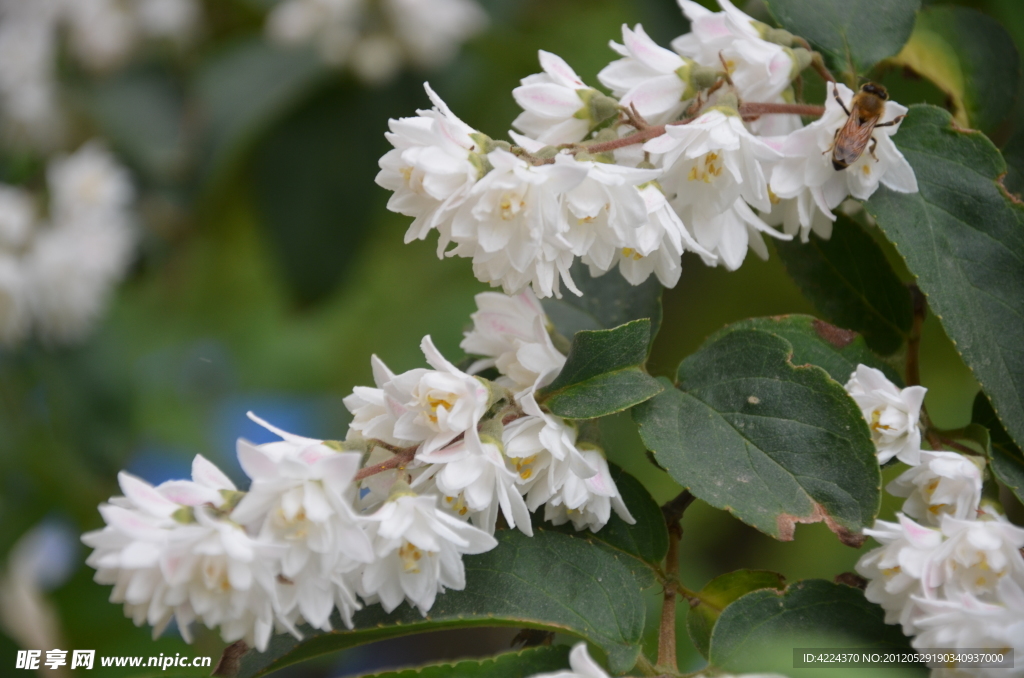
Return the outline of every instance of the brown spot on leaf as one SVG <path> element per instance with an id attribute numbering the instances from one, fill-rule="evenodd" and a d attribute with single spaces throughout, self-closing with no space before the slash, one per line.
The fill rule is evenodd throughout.
<path id="1" fill-rule="evenodd" d="M 828 514 L 820 504 L 814 502 L 812 514 L 805 516 L 794 516 L 790 514 L 782 513 L 777 518 L 778 540 L 783 541 L 792 541 L 794 537 L 795 527 L 797 523 L 809 524 L 823 521 L 831 531 L 836 534 L 841 542 L 851 547 L 858 548 L 864 543 L 866 537 L 861 534 L 852 532 L 836 522 L 834 518 Z"/>
<path id="2" fill-rule="evenodd" d="M 819 336 L 834 346 L 839 349 L 845 348 L 857 338 L 858 334 L 857 332 L 840 328 L 818 319 L 814 319 L 812 325 Z"/>
<path id="3" fill-rule="evenodd" d="M 240 659 L 249 649 L 244 641 L 239 640 L 225 648 L 222 655 L 213 671 L 212 676 L 227 678 L 232 678 L 238 675 L 240 668 Z"/>
<path id="4" fill-rule="evenodd" d="M 845 572 L 837 575 L 834 579 L 834 583 L 848 586 L 862 590 L 865 590 L 868 582 L 864 577 L 852 572 Z"/>
<path id="5" fill-rule="evenodd" d="M 1024 205 L 1024 200 L 1021 199 L 1020 195 L 1010 192 L 1006 187 L 1004 181 L 1007 174 L 1004 172 L 997 177 L 997 183 L 1003 195 L 1013 203 L 1017 205 Z"/>

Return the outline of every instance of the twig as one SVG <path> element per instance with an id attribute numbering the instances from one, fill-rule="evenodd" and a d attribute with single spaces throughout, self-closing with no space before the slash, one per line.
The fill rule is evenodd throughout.
<path id="1" fill-rule="evenodd" d="M 394 447 L 378 441 L 373 441 L 379 446 L 384 447 L 395 452 L 395 456 L 385 461 L 375 465 L 363 468 L 355 475 L 354 480 L 358 481 L 370 476 L 389 470 L 402 467 L 413 460 L 416 452 L 416 448 L 403 449 Z"/>
<path id="2" fill-rule="evenodd" d="M 682 532 L 680 521 L 685 511 L 696 498 L 687 490 L 685 490 L 662 507 L 662 513 L 669 533 L 669 546 L 665 564 L 665 571 L 668 579 L 664 588 L 659 636 L 657 669 L 678 673 L 676 649 L 676 606 L 678 570 L 678 550 Z"/>
<path id="3" fill-rule="evenodd" d="M 740 113 L 745 119 L 749 117 L 757 117 L 767 114 L 792 114 L 815 117 L 821 117 L 825 111 L 825 106 L 802 104 L 766 103 L 752 102 L 741 104 L 739 108 Z"/>

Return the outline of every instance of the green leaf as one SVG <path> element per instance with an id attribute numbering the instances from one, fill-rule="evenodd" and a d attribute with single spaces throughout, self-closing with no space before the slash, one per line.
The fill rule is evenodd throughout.
<path id="1" fill-rule="evenodd" d="M 972 422 L 987 428 L 989 436 L 989 443 L 987 450 L 992 470 L 996 477 L 1014 493 L 1018 499 L 1024 502 L 1024 454 L 1005 431 L 990 403 L 983 392 L 979 392 L 974 402 L 972 416 Z"/>
<path id="2" fill-rule="evenodd" d="M 562 299 L 545 299 L 542 303 L 555 328 L 565 337 L 570 339 L 580 330 L 612 329 L 632 320 L 647 318 L 651 320 L 651 343 L 660 328 L 662 317 L 661 295 L 663 288 L 654 276 L 638 286 L 633 286 L 615 270 L 595 278 L 590 275 L 588 267 L 578 260 L 570 269 L 574 282 L 584 295 L 578 296 L 566 291 Z"/>
<path id="3" fill-rule="evenodd" d="M 586 419 L 600 417 L 627 409 L 654 396 L 663 390 L 663 386 L 643 371 L 642 366 L 646 360 L 651 338 L 651 322 L 647 318 L 630 322 L 611 330 L 580 331 L 575 335 L 564 367 L 554 382 L 540 392 L 538 398 L 556 415 L 571 419 Z"/>
<path id="4" fill-rule="evenodd" d="M 760 318 L 753 318 L 735 323 L 720 332 L 726 332 L 732 329 L 754 329 L 767 331 L 785 338 L 793 347 L 793 365 L 815 365 L 822 368 L 838 383 L 845 384 L 860 363 L 883 371 L 889 379 L 898 385 L 902 385 L 902 378 L 892 367 L 877 357 L 868 347 L 863 337 L 852 331 L 839 328 L 811 316 L 795 314 L 794 315 Z"/>
<path id="5" fill-rule="evenodd" d="M 699 604 L 690 608 L 687 614 L 687 628 L 689 636 L 702 656 L 708 658 L 712 631 L 723 609 L 742 596 L 753 591 L 768 588 L 778 590 L 785 590 L 785 578 L 780 574 L 774 572 L 758 570 L 739 570 L 716 577 L 699 592 Z"/>
<path id="6" fill-rule="evenodd" d="M 207 177 L 221 176 L 269 123 L 293 106 L 317 84 L 332 73 L 313 48 L 293 49 L 275 46 L 260 37 L 254 37 L 237 42 L 206 62 L 198 76 L 195 88 L 206 123 L 205 156 L 202 160 L 203 175 Z"/>
<path id="7" fill-rule="evenodd" d="M 375 213 L 384 211 L 385 193 L 366 190 L 373 173 L 367 172 L 390 147 L 383 134 L 352 134 L 366 120 L 387 119 L 388 111 L 400 108 L 393 99 L 397 93 L 392 89 L 362 89 L 342 84 L 326 89 L 274 126 L 255 148 L 252 157 L 252 175 L 254 200 L 273 243 L 272 251 L 279 259 L 293 295 L 301 304 L 320 300 L 331 292 L 362 250 L 361 246 L 371 231 L 367 227 Z"/>
<path id="8" fill-rule="evenodd" d="M 1024 209 L 1003 195 L 998 179 L 1007 169 L 998 151 L 983 134 L 957 128 L 946 111 L 932 106 L 914 106 L 894 140 L 914 169 L 921 192 L 901 195 L 882 186 L 865 205 L 891 242 L 897 247 L 927 298 L 930 307 L 991 400 L 1001 422 L 1018 445 L 1024 438 L 1024 352 L 1019 339 L 1024 335 Z"/>
<path id="9" fill-rule="evenodd" d="M 495 533 L 500 545 L 488 553 L 465 557 L 466 589 L 440 594 L 426 619 L 405 603 L 389 615 L 378 605 L 369 605 L 354 616 L 355 630 L 346 630 L 336 618 L 335 632 L 326 633 L 303 627 L 306 639 L 300 642 L 290 635 L 275 635 L 266 653 L 251 651 L 242 657 L 239 675 L 243 678 L 258 676 L 312 657 L 388 638 L 444 629 L 477 626 L 503 626 L 535 628 L 565 633 L 587 640 L 605 653 L 613 673 L 624 673 L 634 665 L 639 654 L 646 612 L 642 594 L 628 566 L 609 549 L 596 548 L 585 540 L 563 534 L 540 530 L 531 538 L 509 529 Z"/>
<path id="10" fill-rule="evenodd" d="M 807 40 L 824 55 L 833 69 L 846 74 L 864 74 L 879 62 L 898 53 L 910 37 L 914 27 L 915 14 L 920 5 L 920 0 L 808 0 L 767 0 L 769 10 L 782 27 Z"/>
<path id="11" fill-rule="evenodd" d="M 539 673 L 565 671 L 569 665 L 569 646 L 556 646 L 538 647 L 498 655 L 492 658 L 430 665 L 409 669 L 372 674 L 368 674 L 363 678 L 521 678 Z"/>
<path id="12" fill-rule="evenodd" d="M 899 625 L 885 625 L 883 610 L 865 599 L 861 590 L 822 580 L 804 580 L 789 586 L 784 593 L 769 589 L 755 591 L 740 598 L 724 610 L 714 627 L 710 648 L 710 660 L 713 665 L 731 672 L 784 670 L 791 673 L 793 665 L 793 649 L 799 647 L 832 647 L 851 646 L 883 650 L 910 650 L 909 639 L 903 635 Z"/>
<path id="13" fill-rule="evenodd" d="M 560 531 L 601 542 L 650 566 L 659 567 L 668 551 L 668 534 L 662 511 L 642 483 L 616 465 L 609 462 L 611 475 L 626 506 L 637 523 L 631 526 L 613 512 L 608 522 L 598 533 L 577 532 L 570 523 L 555 527 L 548 524 L 538 523 L 545 529 Z"/>
<path id="14" fill-rule="evenodd" d="M 947 94 L 954 108 L 954 117 L 960 125 L 991 133 L 1011 114 L 1016 100 L 1020 72 L 1018 52 L 1011 36 L 996 19 L 971 8 L 952 6 L 933 6 L 924 9 L 918 15 L 912 36 L 901 52 L 893 61 L 929 79 Z"/>
<path id="15" fill-rule="evenodd" d="M 879 508 L 881 477 L 869 431 L 857 406 L 840 385 L 818 366 L 794 366 L 792 345 L 783 337 L 762 330 L 732 329 L 718 333 L 680 365 L 678 385 L 633 410 L 644 443 L 673 478 L 699 498 L 780 540 L 792 540 L 796 523 L 824 521 L 845 544 L 858 545 L 864 541 L 860 530 L 873 522 Z"/>
<path id="16" fill-rule="evenodd" d="M 188 159 L 183 116 L 184 101 L 174 84 L 166 74 L 149 70 L 133 70 L 101 81 L 93 88 L 90 108 L 105 134 L 130 161 L 151 179 L 168 182 L 180 179 Z"/>
<path id="17" fill-rule="evenodd" d="M 826 319 L 838 326 L 862 333 L 871 349 L 886 355 L 897 351 L 909 335 L 913 319 L 913 310 L 909 292 L 893 270 L 881 248 L 862 228 L 845 216 L 839 215 L 830 240 L 824 240 L 815 236 L 807 243 L 778 241 L 776 249 L 788 272 L 806 296 Z"/>

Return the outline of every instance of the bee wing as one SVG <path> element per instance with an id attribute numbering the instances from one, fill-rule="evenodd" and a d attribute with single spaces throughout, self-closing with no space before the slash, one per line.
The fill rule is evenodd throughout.
<path id="1" fill-rule="evenodd" d="M 850 165 L 857 161 L 863 154 L 869 143 L 875 126 L 879 119 L 878 115 L 861 120 L 857 110 L 854 110 L 837 137 L 833 152 L 833 158 L 844 165 Z"/>

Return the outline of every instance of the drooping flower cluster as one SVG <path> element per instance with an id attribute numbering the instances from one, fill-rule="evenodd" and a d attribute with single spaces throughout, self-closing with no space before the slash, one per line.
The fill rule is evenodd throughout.
<path id="1" fill-rule="evenodd" d="M 462 348 L 478 358 L 466 372 L 451 364 L 426 336 L 421 344 L 429 366 L 395 375 L 375 356 L 372 363 L 376 387 L 357 387 L 344 401 L 354 416 L 345 441 L 322 441 L 288 433 L 249 415 L 282 440 L 258 446 L 239 439 L 237 456 L 252 485 L 243 493 L 207 459 L 195 457 L 192 481 L 169 481 L 155 487 L 123 472 L 119 478 L 123 494 L 99 508 L 107 526 L 82 538 L 94 550 L 87 562 L 97 570 L 96 581 L 115 585 L 111 596 L 137 624 L 149 623 L 157 636 L 173 617 L 187 638 L 192 621 L 218 628 L 226 641 L 242 640 L 263 651 L 273 631 L 299 634 L 299 624 L 330 631 L 333 610 L 351 628 L 353 614 L 365 604 L 379 603 L 388 613 L 406 601 L 426 616 L 439 592 L 466 587 L 462 556 L 494 549 L 499 514 L 507 526 L 532 536 L 531 512 L 545 506 L 544 518 L 557 525 L 571 521 L 576 529 L 601 530 L 615 511 L 624 521 L 633 522 L 598 446 L 578 442 L 575 426 L 545 410 L 539 390 L 553 381 L 567 360 L 554 346 L 546 317 L 537 299 L 527 291 L 516 297 L 482 293 Z"/>
<path id="2" fill-rule="evenodd" d="M 0 344 L 14 345 L 33 331 L 46 343 L 65 344 L 82 340 L 104 308 L 114 284 L 123 276 L 133 255 L 137 237 L 132 205 L 134 190 L 126 170 L 98 142 L 90 142 L 70 156 L 53 159 L 47 170 L 48 207 L 44 218 L 37 196 L 22 188 L 0 185 Z"/>
<path id="3" fill-rule="evenodd" d="M 750 248 L 763 258 L 769 254 L 761 234 L 788 240 L 799 232 L 805 242 L 811 230 L 829 238 L 833 212 L 848 195 L 864 200 L 883 184 L 896 191 L 917 192 L 915 173 L 890 140 L 907 109 L 887 101 L 870 145 L 844 170 L 834 168 L 830 153 L 852 105 L 853 91 L 832 82 L 822 117 L 807 126 L 786 105 L 794 100 L 793 82 L 813 59 L 791 34 L 760 24 L 724 0 L 717 14 L 689 0 L 679 0 L 692 28 L 666 49 L 655 44 L 640 26 L 623 28 L 623 42 L 610 45 L 621 56 L 597 75 L 611 95 L 586 85 L 567 63 L 552 53 L 540 52 L 542 73 L 525 77 L 512 94 L 524 112 L 513 121 L 512 142 L 496 141 L 459 120 L 428 86 L 433 109 L 419 111 L 417 117 L 392 120 L 387 137 L 395 148 L 382 158 L 377 183 L 394 192 L 388 208 L 415 218 L 405 239 L 424 239 L 433 229 L 439 233 L 439 255 L 470 257 L 477 277 L 514 295 L 530 284 L 538 297 L 559 296 L 561 285 L 578 294 L 568 269 L 577 256 L 598 276 L 616 267 L 634 285 L 655 274 L 666 287 L 678 282 L 683 251 L 697 252 L 706 264 L 738 269 Z"/>
<path id="4" fill-rule="evenodd" d="M 861 557 L 856 570 L 869 580 L 865 596 L 885 609 L 887 623 L 900 623 L 916 648 L 985 649 L 1016 654 L 1015 667 L 1024 657 L 1024 529 L 1012 525 L 994 506 L 982 506 L 983 462 L 956 452 L 922 450 L 918 418 L 925 389 L 911 386 L 901 391 L 879 371 L 860 364 L 846 388 L 861 407 L 874 435 L 880 463 L 895 457 L 911 466 L 885 488 L 891 495 L 906 498 L 896 522 L 877 521 L 873 529 L 864 531 L 882 545 Z M 1021 670 L 973 668 L 957 671 L 955 666 L 937 669 L 933 675 L 998 676 L 1021 675 Z"/>
<path id="5" fill-rule="evenodd" d="M 181 43 L 192 37 L 199 28 L 201 7 L 196 0 L 4 0 L 0 4 L 0 108 L 7 137 L 17 142 L 26 137 L 38 146 L 51 147 L 59 145 L 65 124 L 58 103 L 57 64 L 60 53 L 59 39 L 65 33 L 68 38 L 69 53 L 84 67 L 93 71 L 105 71 L 119 65 L 147 39 L 168 40 Z"/>
<path id="6" fill-rule="evenodd" d="M 535 674 L 529 678 L 610 678 L 609 674 L 590 656 L 585 643 L 577 643 L 572 649 L 569 656 L 570 670 L 539 674 Z M 743 674 L 737 677 L 730 674 L 714 674 L 720 678 L 785 678 L 777 674 Z"/>
<path id="7" fill-rule="evenodd" d="M 373 84 L 390 81 L 404 64 L 428 69 L 444 65 L 454 57 L 461 44 L 484 29 L 488 23 L 486 14 L 474 0 L 286 0 L 273 9 L 267 19 L 266 32 L 276 42 L 288 45 L 313 43 L 326 63 L 338 66 L 348 66 L 362 81 Z"/>

